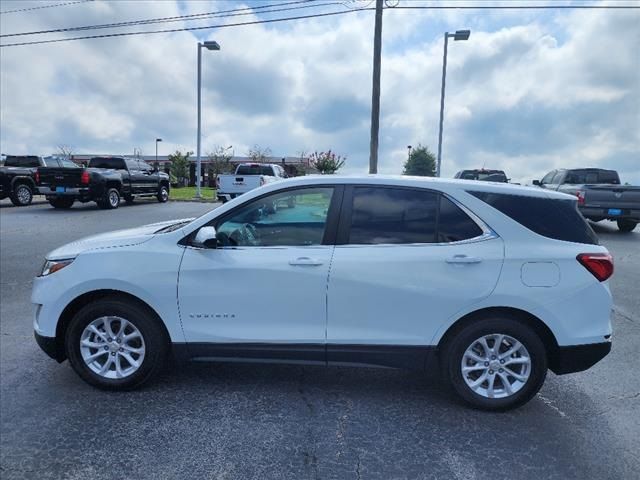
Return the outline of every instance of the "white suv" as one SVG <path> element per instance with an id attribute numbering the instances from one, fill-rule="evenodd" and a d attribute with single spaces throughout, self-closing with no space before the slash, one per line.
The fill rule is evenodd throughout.
<path id="1" fill-rule="evenodd" d="M 611 297 L 607 281 L 613 272 L 612 258 L 577 210 L 575 197 L 534 188 L 470 181 L 374 176 L 352 177 L 318 176 L 293 179 L 259 188 L 196 219 L 168 222 L 86 238 L 52 251 L 33 287 L 35 337 L 44 351 L 60 362 L 68 358 L 75 371 L 90 384 L 107 389 L 132 389 L 156 375 L 171 352 L 173 359 L 288 362 L 324 365 L 359 365 L 423 369 L 438 367 L 462 399 L 481 409 L 503 410 L 524 404 L 541 388 L 548 368 L 558 374 L 587 370 L 611 351 Z"/>

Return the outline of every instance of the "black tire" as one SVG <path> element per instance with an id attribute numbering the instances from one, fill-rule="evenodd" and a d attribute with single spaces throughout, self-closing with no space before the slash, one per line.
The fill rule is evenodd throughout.
<path id="1" fill-rule="evenodd" d="M 529 327 L 518 319 L 503 315 L 480 318 L 464 327 L 455 333 L 444 346 L 441 359 L 444 379 L 448 381 L 458 395 L 466 402 L 474 408 L 491 411 L 504 411 L 516 408 L 526 403 L 535 396 L 544 382 L 547 372 L 547 354 L 543 343 L 539 336 Z M 529 376 L 520 389 L 511 395 L 503 398 L 488 398 L 476 392 L 464 381 L 462 370 L 462 362 L 465 351 L 479 338 L 493 334 L 501 334 L 506 335 L 520 342 L 526 349 L 531 360 Z M 498 385 L 502 385 L 502 380 L 496 380 Z M 513 368 L 519 368 L 515 364 Z M 476 374 L 481 375 L 481 371 Z"/>
<path id="2" fill-rule="evenodd" d="M 157 194 L 157 199 L 160 203 L 164 203 L 168 201 L 169 197 L 169 192 L 168 188 L 164 185 L 161 185 L 159 190 Z"/>
<path id="3" fill-rule="evenodd" d="M 108 188 L 105 193 L 105 194 L 101 200 L 97 202 L 99 207 L 105 209 L 117 209 L 120 203 L 120 195 L 119 191 L 115 188 Z"/>
<path id="4" fill-rule="evenodd" d="M 64 340 L 66 354 L 73 369 L 84 381 L 98 388 L 108 390 L 129 390 L 134 389 L 149 381 L 159 373 L 166 363 L 169 341 L 159 319 L 151 312 L 134 302 L 115 298 L 104 298 L 89 304 L 82 308 L 72 319 L 67 329 Z M 80 344 L 83 332 L 90 323 L 99 318 L 108 316 L 124 318 L 138 329 L 143 338 L 145 353 L 141 364 L 136 371 L 123 378 L 107 378 L 93 371 L 85 362 L 82 356 Z M 109 352 L 104 355 L 114 355 Z"/>
<path id="5" fill-rule="evenodd" d="M 634 230 L 638 223 L 637 221 L 626 219 L 619 219 L 621 220 L 617 220 L 617 224 L 618 228 L 621 232 L 630 232 Z"/>
<path id="6" fill-rule="evenodd" d="M 11 201 L 14 206 L 27 206 L 31 204 L 33 199 L 33 190 L 27 183 L 21 183 L 14 186 L 11 193 L 10 198 Z"/>
<path id="7" fill-rule="evenodd" d="M 74 198 L 68 198 L 65 197 L 61 198 L 52 198 L 48 200 L 51 206 L 57 209 L 67 209 L 71 208 L 75 200 Z"/>

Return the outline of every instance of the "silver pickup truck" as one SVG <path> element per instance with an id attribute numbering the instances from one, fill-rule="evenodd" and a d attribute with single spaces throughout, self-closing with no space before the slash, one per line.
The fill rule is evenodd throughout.
<path id="1" fill-rule="evenodd" d="M 546 174 L 541 181 L 534 180 L 533 184 L 545 188 L 574 195 L 578 198 L 578 207 L 583 216 L 588 219 L 596 222 L 606 219 L 616 221 L 619 229 L 624 232 L 631 232 L 640 221 L 640 186 L 622 186 L 618 173 L 613 170 L 590 168 L 581 168 L 577 169 L 559 169 Z"/>
<path id="2" fill-rule="evenodd" d="M 274 164 L 250 163 L 238 164 L 234 174 L 217 175 L 216 183 L 218 200 L 225 202 L 256 188 L 269 183 L 287 178 L 287 174 L 281 166 Z"/>

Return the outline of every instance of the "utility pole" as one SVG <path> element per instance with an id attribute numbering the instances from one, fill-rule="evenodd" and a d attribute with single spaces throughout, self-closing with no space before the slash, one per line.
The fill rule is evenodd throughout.
<path id="1" fill-rule="evenodd" d="M 369 174 L 373 174 L 377 173 L 378 159 L 378 144 L 379 128 L 380 106 L 380 87 L 381 65 L 382 20 L 383 6 L 383 0 L 376 0 L 376 6 L 374 36 L 373 70 L 372 91 L 371 131 L 370 148 Z"/>

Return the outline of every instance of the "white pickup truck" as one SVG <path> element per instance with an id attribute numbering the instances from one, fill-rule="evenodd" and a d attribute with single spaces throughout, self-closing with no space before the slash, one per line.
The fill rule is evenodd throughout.
<path id="1" fill-rule="evenodd" d="M 224 203 L 242 194 L 266 184 L 281 180 L 288 177 L 285 171 L 281 166 L 274 164 L 250 163 L 238 164 L 235 174 L 218 175 L 216 182 L 217 190 L 217 198 Z"/>

